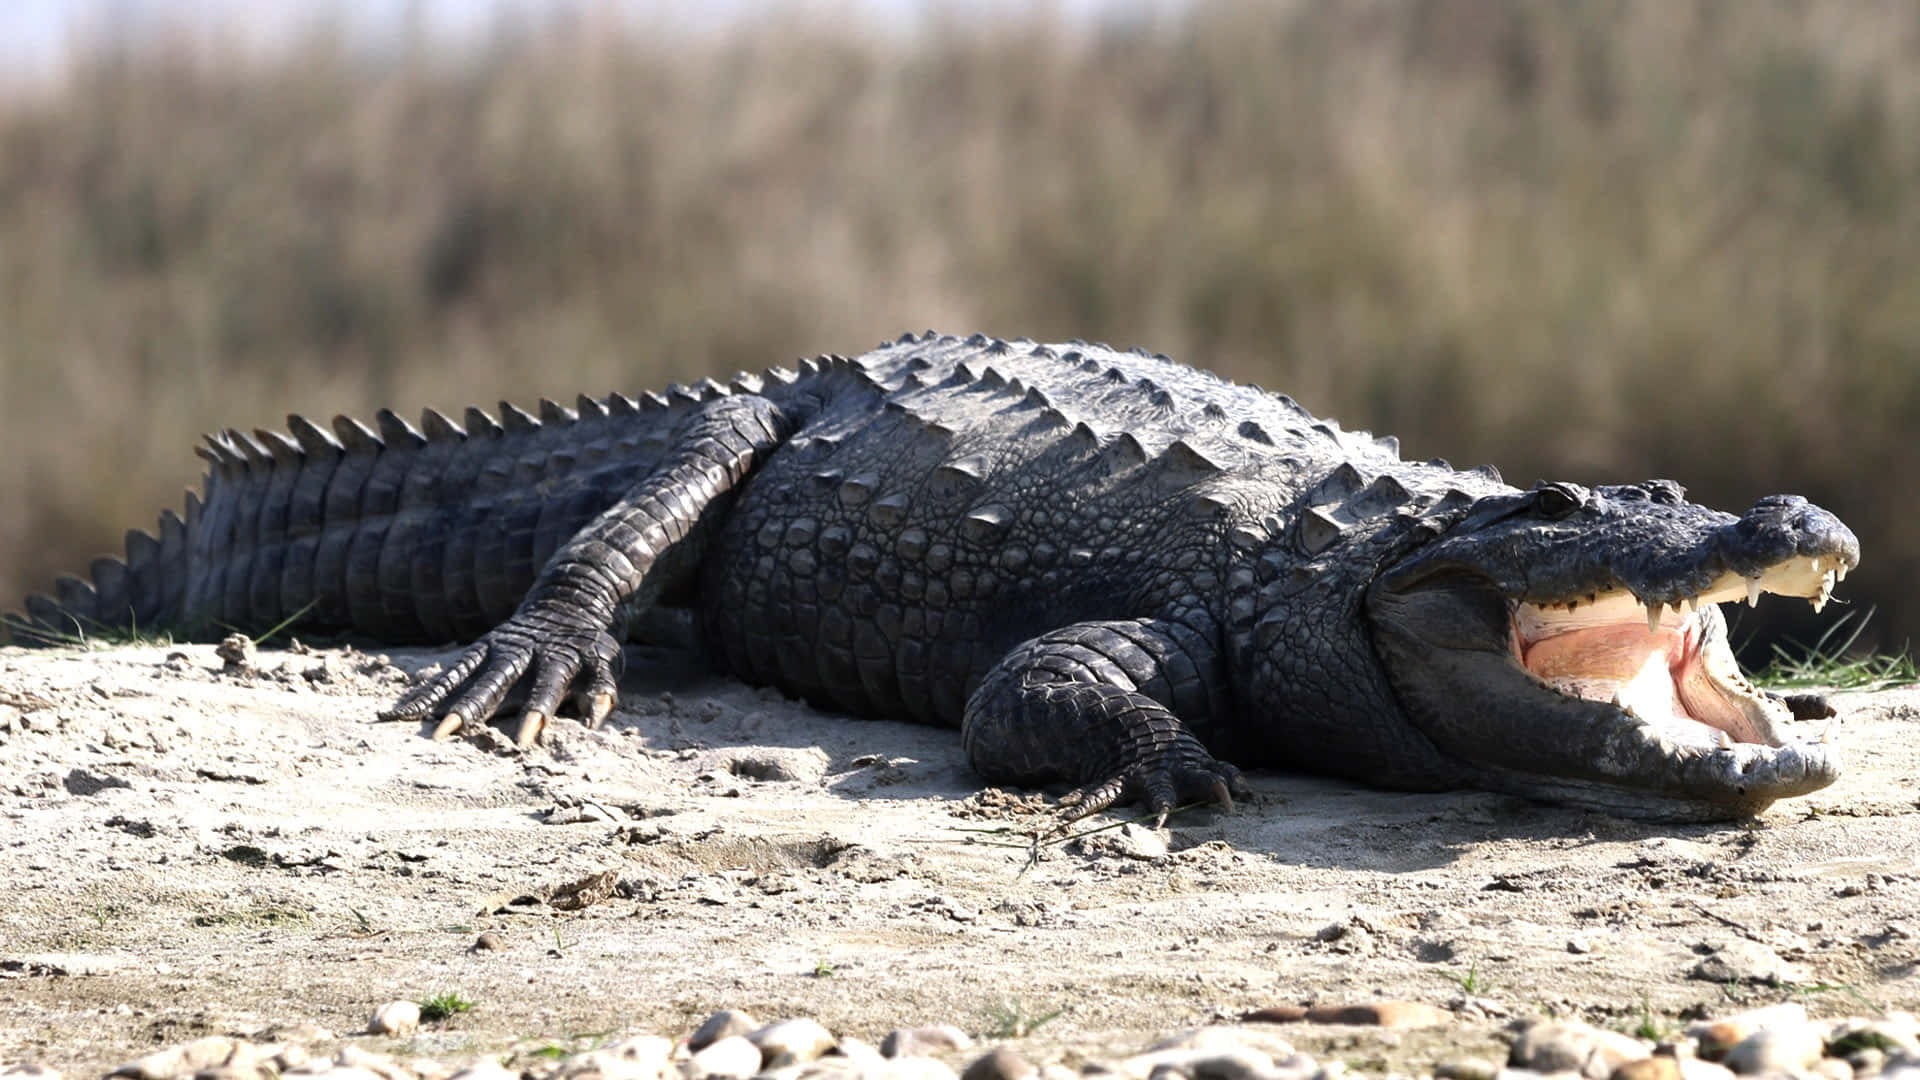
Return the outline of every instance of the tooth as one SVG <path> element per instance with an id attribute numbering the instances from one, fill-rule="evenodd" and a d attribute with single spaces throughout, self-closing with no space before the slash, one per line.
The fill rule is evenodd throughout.
<path id="1" fill-rule="evenodd" d="M 1815 613 L 1820 612 L 1829 601 L 1832 590 L 1835 583 L 1835 576 L 1833 572 L 1828 570 L 1819 588 L 1817 595 L 1810 600 Z"/>
<path id="2" fill-rule="evenodd" d="M 1610 704 L 1615 707 L 1624 707 L 1621 693 L 1617 691 L 1611 696 Z"/>
<path id="3" fill-rule="evenodd" d="M 1843 582 L 1849 569 L 1845 564 L 1841 564 L 1836 569 L 1836 579 Z"/>
<path id="4" fill-rule="evenodd" d="M 1750 607 L 1756 607 L 1762 591 L 1759 576 L 1747 579 L 1747 601 Z"/>
<path id="5" fill-rule="evenodd" d="M 1656 602 L 1647 604 L 1647 626 L 1650 634 L 1657 633 L 1660 624 L 1662 605 Z"/>
<path id="6" fill-rule="evenodd" d="M 1817 739 L 1818 743 L 1823 745 L 1831 743 L 1832 721 L 1830 718 L 1822 727 Z"/>
<path id="7" fill-rule="evenodd" d="M 1811 570 L 1815 573 L 1820 573 L 1823 568 L 1823 562 L 1821 558 L 1816 557 L 1811 560 Z"/>
<path id="8" fill-rule="evenodd" d="M 1733 741 L 1728 733 L 1721 729 L 1718 733 L 1719 749 L 1729 751 L 1733 749 L 1734 745 Z"/>

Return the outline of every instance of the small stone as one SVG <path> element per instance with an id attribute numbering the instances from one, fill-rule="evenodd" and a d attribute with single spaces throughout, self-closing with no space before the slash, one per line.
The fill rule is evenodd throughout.
<path id="1" fill-rule="evenodd" d="M 1293 1023 L 1304 1021 L 1309 1010 L 1304 1006 L 1284 1004 L 1264 1007 L 1241 1014 L 1240 1022 Z"/>
<path id="2" fill-rule="evenodd" d="M 895 1029 L 887 1034 L 880 1045 L 879 1053 L 886 1058 L 927 1057 L 940 1052 L 969 1050 L 974 1045 L 971 1037 L 953 1025 L 934 1025 L 911 1028 Z"/>
<path id="3" fill-rule="evenodd" d="M 762 1050 L 744 1036 L 730 1035 L 710 1043 L 694 1054 L 689 1063 L 693 1077 L 751 1077 L 762 1071 Z"/>
<path id="4" fill-rule="evenodd" d="M 0 1078 L 7 1080 L 63 1080 L 61 1072 L 51 1068 L 36 1064 L 17 1064 L 19 1065 L 0 1066 Z"/>
<path id="5" fill-rule="evenodd" d="M 108 1075 L 136 1077 L 140 1080 L 171 1080 L 176 1077 L 189 1076 L 227 1064 L 235 1053 L 235 1040 L 219 1036 L 210 1036 L 178 1046 L 152 1053 L 116 1068 Z"/>
<path id="6" fill-rule="evenodd" d="M 1894 1013 L 1878 1020 L 1853 1018 L 1835 1022 L 1828 1035 L 1828 1055 L 1837 1058 L 1845 1058 L 1855 1051 L 1869 1048 L 1888 1053 L 1920 1054 L 1920 1033 L 1910 1014 Z"/>
<path id="7" fill-rule="evenodd" d="M 1500 1067 L 1489 1059 L 1471 1058 L 1445 1062 L 1437 1067 L 1434 1074 L 1437 1080 L 1495 1080 L 1500 1071 Z"/>
<path id="8" fill-rule="evenodd" d="M 570 1056 L 562 1061 L 554 1074 L 555 1079 L 574 1077 L 592 1077 L 596 1080 L 660 1080 L 674 1071 L 669 1067 L 674 1043 L 660 1036 L 644 1035 L 629 1038 L 596 1050 Z"/>
<path id="9" fill-rule="evenodd" d="M 1584 935 L 1577 934 L 1568 939 L 1566 946 L 1567 952 L 1578 955 L 1592 954 L 1594 948 L 1590 940 Z"/>
<path id="10" fill-rule="evenodd" d="M 1803 1022 L 1796 1024 L 1783 1024 L 1758 1030 L 1729 1049 L 1722 1060 L 1722 1064 L 1737 1073 L 1747 1074 L 1800 1072 L 1822 1058 L 1824 1051 L 1824 1034 L 1817 1025 Z"/>
<path id="11" fill-rule="evenodd" d="M 839 1040 L 833 1052 L 834 1056 L 845 1059 L 847 1063 L 860 1070 L 877 1069 L 884 1069 L 888 1067 L 886 1058 L 879 1049 L 861 1039 L 850 1036 L 843 1036 Z"/>
<path id="12" fill-rule="evenodd" d="M 1611 1073 L 1611 1080 L 1685 1080 L 1680 1061 L 1674 1057 L 1654 1056 L 1624 1063 Z"/>
<path id="13" fill-rule="evenodd" d="M 1801 1025 L 1807 1023 L 1807 1013 L 1804 1005 L 1797 1003 L 1782 1003 L 1739 1013 L 1721 1018 L 1694 1022 L 1685 1029 L 1685 1034 L 1699 1041 L 1699 1056 L 1716 1062 L 1732 1047 L 1764 1028 L 1778 1026 Z"/>
<path id="14" fill-rule="evenodd" d="M 1028 1060 L 1016 1051 L 1006 1047 L 996 1047 L 972 1061 L 961 1073 L 960 1080 L 1034 1080 L 1040 1071 Z"/>
<path id="15" fill-rule="evenodd" d="M 1887 1066 L 1888 1056 L 1886 1052 L 1875 1048 L 1868 1047 L 1856 1050 L 1846 1055 L 1845 1060 L 1857 1075 L 1868 1075 L 1885 1072 Z"/>
<path id="16" fill-rule="evenodd" d="M 418 1029 L 421 1018 L 420 1006 L 413 1001 L 397 1000 L 386 1003 L 375 1010 L 368 1024 L 368 1031 L 373 1034 L 402 1035 L 412 1033 Z"/>
<path id="17" fill-rule="evenodd" d="M 1214 1026 L 1185 1031 L 1157 1041 L 1145 1052 L 1126 1059 L 1119 1064 L 1120 1070 L 1130 1076 L 1144 1078 L 1166 1075 L 1211 1080 L 1252 1080 L 1273 1072 L 1273 1056 L 1246 1044 L 1249 1033 L 1235 1028 Z M 1291 1054 L 1291 1047 L 1278 1042 L 1277 1047 Z"/>
<path id="18" fill-rule="evenodd" d="M 751 1015 L 737 1010 L 726 1009 L 715 1012 L 706 1018 L 687 1040 L 688 1049 L 696 1052 L 721 1039 L 730 1036 L 744 1036 L 761 1026 Z"/>
<path id="19" fill-rule="evenodd" d="M 470 951 L 477 952 L 505 950 L 506 945 L 505 937 L 494 931 L 486 931 L 477 936 Z"/>
<path id="20" fill-rule="evenodd" d="M 351 1043 L 338 1048 L 333 1060 L 335 1069 L 327 1073 L 329 1080 L 342 1080 L 340 1069 L 356 1070 L 363 1074 L 386 1080 L 414 1080 L 414 1073 L 396 1063 L 392 1057 L 367 1050 Z"/>
<path id="21" fill-rule="evenodd" d="M 1572 1071 L 1594 1080 L 1605 1080 L 1624 1063 L 1650 1056 L 1650 1050 L 1638 1041 L 1620 1033 L 1602 1030 L 1580 1021 L 1544 1021 L 1530 1025 L 1514 1043 L 1509 1056 L 1509 1066 L 1546 1073 Z"/>
<path id="22" fill-rule="evenodd" d="M 1808 981 L 1804 966 L 1786 961 L 1771 949 L 1757 943 L 1741 939 L 1724 945 L 1695 964 L 1689 972 L 1691 978 L 1720 983 L 1763 983 L 1775 986 Z"/>
<path id="23" fill-rule="evenodd" d="M 777 1068 L 787 1065 L 816 1060 L 834 1047 L 836 1039 L 824 1026 L 812 1019 L 800 1018 L 776 1022 L 757 1029 L 745 1037 L 759 1048 L 764 1060 L 764 1067 Z"/>
<path id="24" fill-rule="evenodd" d="M 1353 1005 L 1335 1006 L 1315 1006 L 1307 1011 L 1306 1019 L 1311 1023 L 1362 1025 L 1401 1029 L 1434 1026 L 1451 1021 L 1453 1016 L 1444 1010 L 1423 1003 L 1400 1001 L 1387 1001 Z"/>
<path id="25" fill-rule="evenodd" d="M 215 653 L 224 663 L 228 670 L 244 670 L 252 667 L 256 657 L 255 645 L 251 638 L 243 634 L 230 634 L 224 638 L 216 648 Z"/>

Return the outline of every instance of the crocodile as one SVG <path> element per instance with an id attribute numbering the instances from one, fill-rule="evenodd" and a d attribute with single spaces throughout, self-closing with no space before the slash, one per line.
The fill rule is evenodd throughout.
<path id="1" fill-rule="evenodd" d="M 1309 771 L 1402 790 L 1477 788 L 1658 821 L 1733 820 L 1833 782 L 1838 750 L 1803 722 L 1834 715 L 1824 698 L 1762 693 L 1740 673 L 1719 606 L 1775 592 L 1822 603 L 1859 558 L 1857 539 L 1836 517 L 1796 496 L 1768 496 L 1737 517 L 1692 503 L 1673 481 L 1590 487 L 1560 481 L 1516 489 L 1494 469 L 1402 460 L 1397 442 L 1318 419 L 1289 397 L 1226 381 L 1155 353 L 927 333 L 903 336 L 859 357 L 834 356 L 659 392 L 450 416 L 427 409 L 418 427 L 383 409 L 372 428 L 342 416 L 326 430 L 296 414 L 285 432 L 230 430 L 207 436 L 205 492 L 109 557 L 9 617 L 16 640 L 66 639 L 115 625 L 197 636 L 283 624 L 395 644 L 473 643 L 385 711 L 440 738 L 485 724 L 522 696 L 516 741 L 534 743 L 564 707 L 596 726 L 614 709 L 624 640 L 677 612 L 724 670 L 831 710 L 956 727 L 969 765 L 985 783 L 1057 788 L 1076 815 L 1133 803 L 1160 817 L 1191 800 L 1230 805 L 1250 792 L 1239 766 Z"/>

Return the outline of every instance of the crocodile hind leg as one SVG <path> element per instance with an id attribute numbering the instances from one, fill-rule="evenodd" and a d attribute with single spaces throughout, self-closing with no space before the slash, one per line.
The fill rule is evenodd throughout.
<path id="1" fill-rule="evenodd" d="M 991 669 L 969 699 L 962 720 L 962 741 L 973 769 L 990 782 L 1036 786 L 1063 781 L 1078 786 L 1061 801 L 1078 818 L 1120 803 L 1139 802 L 1162 823 L 1173 808 L 1189 801 L 1210 801 L 1231 808 L 1233 796 L 1250 794 L 1237 768 L 1215 758 L 1180 718 L 1221 718 L 1230 707 L 1224 667 L 1209 637 L 1184 624 L 1163 619 L 1075 623 L 1032 639 L 1013 649 Z"/>
<path id="2" fill-rule="evenodd" d="M 532 675 L 516 741 L 523 747 L 535 741 L 565 695 L 577 688 L 589 726 L 597 726 L 614 706 L 620 645 L 613 628 L 628 614 L 645 610 L 662 591 L 688 578 L 699 562 L 704 545 L 727 510 L 732 491 L 791 433 L 791 421 L 767 399 L 745 396 L 719 399 L 682 422 L 657 469 L 553 553 L 514 615 L 481 638 L 442 673 L 412 689 L 382 716 L 414 721 L 438 714 L 437 739 L 492 717 L 515 684 Z"/>

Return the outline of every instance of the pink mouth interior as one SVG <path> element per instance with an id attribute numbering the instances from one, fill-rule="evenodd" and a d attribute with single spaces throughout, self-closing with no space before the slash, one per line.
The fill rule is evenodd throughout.
<path id="1" fill-rule="evenodd" d="M 1739 742 L 1775 744 L 1755 719 L 1758 694 L 1740 675 L 1729 654 L 1723 664 L 1710 655 L 1696 617 L 1667 619 L 1652 633 L 1644 623 L 1617 623 L 1566 630 L 1529 640 L 1516 630 L 1513 641 L 1518 659 L 1531 674 L 1563 693 L 1600 702 L 1616 701 L 1646 722 L 1677 735 L 1718 739 L 1718 735 L 1698 730 L 1699 724 Z"/>

